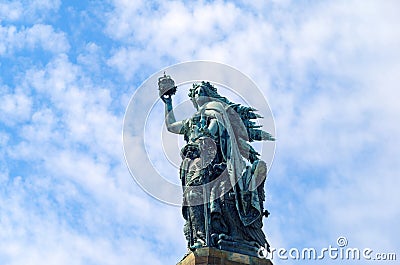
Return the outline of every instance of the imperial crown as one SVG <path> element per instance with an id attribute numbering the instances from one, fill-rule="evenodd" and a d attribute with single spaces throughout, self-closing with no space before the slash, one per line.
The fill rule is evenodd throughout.
<path id="1" fill-rule="evenodd" d="M 174 81 L 170 76 L 165 74 L 165 72 L 164 71 L 164 76 L 158 78 L 159 96 L 161 97 L 165 95 L 165 96 L 169 96 L 169 97 L 175 94 L 177 90 L 177 88 Z"/>

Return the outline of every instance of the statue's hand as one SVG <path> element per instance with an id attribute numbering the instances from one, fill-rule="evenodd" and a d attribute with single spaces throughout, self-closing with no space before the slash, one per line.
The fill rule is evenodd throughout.
<path id="1" fill-rule="evenodd" d="M 165 94 L 159 97 L 161 98 L 161 99 L 165 104 L 169 105 L 171 104 L 172 106 L 172 97 L 169 95 L 165 95 Z"/>

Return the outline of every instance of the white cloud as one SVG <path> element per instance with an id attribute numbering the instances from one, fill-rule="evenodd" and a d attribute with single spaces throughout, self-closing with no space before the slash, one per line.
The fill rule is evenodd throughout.
<path id="1" fill-rule="evenodd" d="M 230 32 L 242 27 L 240 12 L 232 3 L 225 3 L 205 4 L 199 3 L 190 5 L 186 5 L 180 2 L 156 3 L 157 9 L 144 5 L 140 8 L 136 6 L 116 4 L 116 9 L 108 15 L 109 19 L 107 33 L 116 40 L 124 44 L 120 49 L 116 50 L 109 64 L 121 71 L 127 78 L 131 78 L 135 72 L 145 66 L 158 67 L 167 66 L 161 60 L 170 58 L 181 61 L 198 58 L 197 54 L 202 53 L 202 49 L 217 42 L 223 42 Z"/>
<path id="2" fill-rule="evenodd" d="M 40 48 L 47 52 L 56 53 L 60 53 L 68 51 L 69 47 L 69 44 L 64 33 L 56 32 L 53 27 L 49 25 L 40 24 L 36 24 L 31 27 L 27 28 L 18 28 L 12 25 L 10 26 L 0 26 L 0 37 L 2 40 L 0 44 L 0 55 L 5 56 L 12 56 L 16 52 L 27 49 L 28 50 L 32 50 Z"/>
<path id="3" fill-rule="evenodd" d="M 0 93 L 0 120 L 5 123 L 9 124 L 13 124 L 24 121 L 28 120 L 31 113 L 32 101 L 30 97 L 20 90 L 13 93 L 4 88 L 5 91 L 2 93 Z"/>
<path id="4" fill-rule="evenodd" d="M 40 264 L 44 263 L 49 264 L 107 264 L 124 263 L 128 261 L 137 263 L 141 262 L 144 254 L 147 258 L 144 264 L 160 264 L 156 252 L 150 253 L 151 244 L 142 240 L 136 233 L 121 233 L 118 239 L 108 238 L 101 234 L 93 236 L 89 233 L 97 232 L 106 213 L 97 212 L 98 216 L 89 216 L 85 223 L 81 223 L 83 217 L 79 215 L 73 216 L 79 225 L 77 230 L 64 221 L 65 216 L 73 215 L 76 210 L 65 205 L 52 203 L 48 198 L 49 194 L 48 187 L 40 185 L 35 181 L 25 181 L 20 178 L 15 178 L 8 192 L 12 192 L 10 197 L 2 197 L 1 205 L 2 213 L 6 213 L 1 220 L 2 229 L 0 233 L 2 240 L 0 244 L 0 259 L 7 264 Z M 91 212 L 95 212 L 99 210 L 94 203 L 82 205 L 84 209 L 83 213 L 87 215 Z M 84 203 L 89 200 L 78 193 L 66 197 L 70 200 L 80 198 Z M 60 185 L 54 185 L 54 180 L 47 179 L 58 192 L 69 192 L 69 190 L 58 189 Z M 92 227 L 86 226 L 95 220 Z M 64 218 L 57 217 L 57 213 L 61 214 Z M 59 211 L 53 207 L 62 207 Z M 103 227 L 108 230 L 113 228 Z M 140 244 L 135 242 L 140 240 Z"/>
<path id="5" fill-rule="evenodd" d="M 14 21 L 20 18 L 22 11 L 22 6 L 20 2 L 10 2 L 8 3 L 0 3 L 0 17 L 1 17 L 5 20 L 9 20 Z"/>
<path id="6" fill-rule="evenodd" d="M 1 22 L 6 21 L 6 22 L 25 21 L 35 21 L 44 19 L 50 12 L 57 11 L 61 4 L 60 0 L 38 0 L 34 1 L 22 0 L 16 1 L 9 1 L 0 3 L 0 12 Z"/>

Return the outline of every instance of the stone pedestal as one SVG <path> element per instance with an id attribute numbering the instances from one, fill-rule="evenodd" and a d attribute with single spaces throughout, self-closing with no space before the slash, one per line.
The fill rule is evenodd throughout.
<path id="1" fill-rule="evenodd" d="M 230 252 L 222 250 L 215 248 L 203 247 L 205 248 L 200 248 L 195 251 L 191 253 L 176 265 L 272 265 L 272 262 L 268 259 L 263 259 L 242 254 Z"/>

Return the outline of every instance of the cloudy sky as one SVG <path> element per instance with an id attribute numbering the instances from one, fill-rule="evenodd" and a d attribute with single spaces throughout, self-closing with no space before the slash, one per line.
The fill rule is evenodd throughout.
<path id="1" fill-rule="evenodd" d="M 396 252 L 399 260 L 400 178 L 400 107 L 399 101 L 400 65 L 400 1 L 299 1 L 281 0 L 259 1 L 203 1 L 186 3 L 179 1 L 60 1 L 54 0 L 0 2 L 0 264 L 18 265 L 23 264 L 87 265 L 124 264 L 174 264 L 185 254 L 185 242 L 182 231 L 183 222 L 179 207 L 168 205 L 151 197 L 140 188 L 130 174 L 125 162 L 122 139 L 124 113 L 133 94 L 151 75 L 173 64 L 194 60 L 210 60 L 230 65 L 253 79 L 267 99 L 274 115 L 277 140 L 275 158 L 266 183 L 267 198 L 266 206 L 272 214 L 264 222 L 264 229 L 271 244 L 274 248 L 311 247 L 318 249 L 336 245 L 338 236 L 346 236 L 349 247 L 370 248 L 376 253 Z M 299 264 L 304 262 L 290 260 L 286 261 L 276 260 L 275 264 Z M 332 260 L 323 260 L 314 264 L 333 264 Z M 159 156 L 160 163 L 166 163 L 166 156 Z"/>

